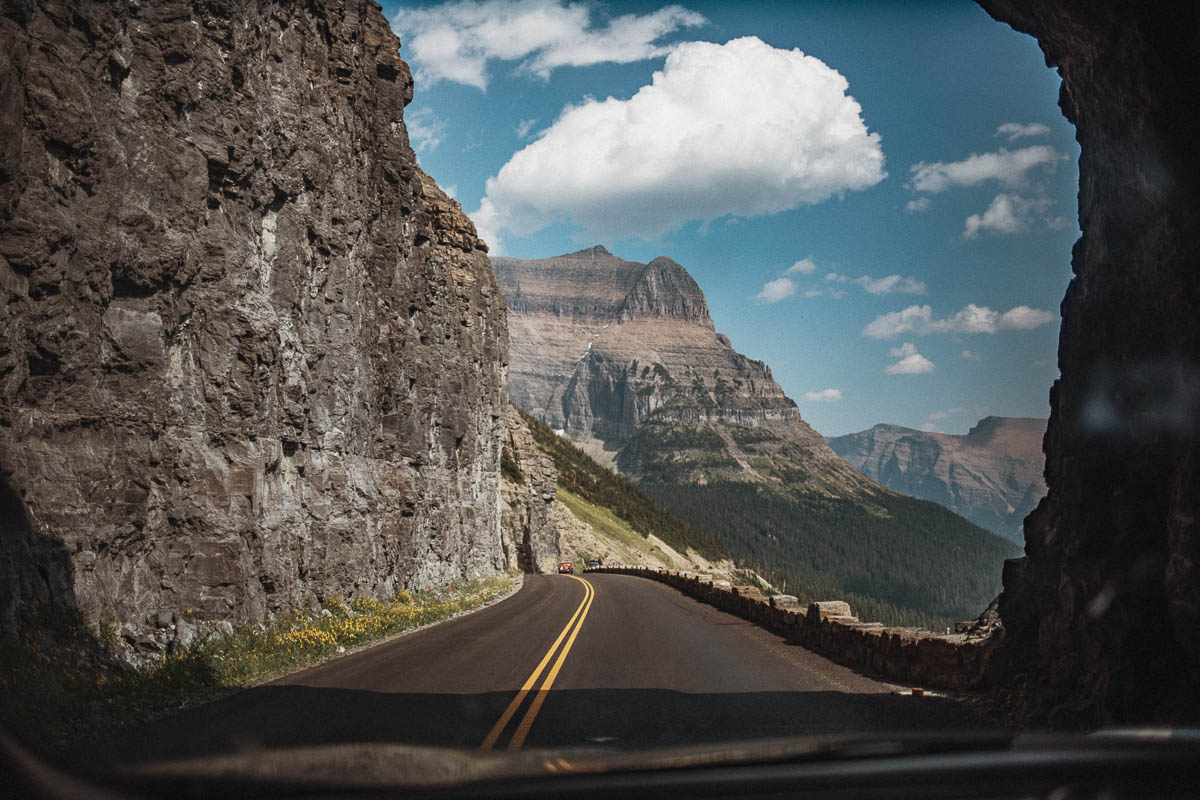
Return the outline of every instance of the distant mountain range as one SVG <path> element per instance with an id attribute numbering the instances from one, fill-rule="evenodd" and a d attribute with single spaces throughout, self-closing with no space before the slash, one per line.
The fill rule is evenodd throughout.
<path id="1" fill-rule="evenodd" d="M 510 399 L 549 427 L 563 432 L 595 457 L 636 479 L 640 488 L 664 507 L 725 542 L 736 560 L 798 590 L 850 598 L 865 616 L 915 625 L 974 617 L 998 592 L 1001 562 L 1017 552 L 1015 547 L 937 505 L 902 495 L 874 482 L 840 458 L 804 420 L 763 363 L 737 353 L 712 323 L 702 291 L 682 265 L 661 256 L 647 264 L 622 260 L 599 246 L 552 258 L 532 260 L 492 258 L 492 266 L 509 308 Z"/>
<path id="2" fill-rule="evenodd" d="M 1023 544 L 1022 521 L 1047 492 L 1043 476 L 1044 462 L 1042 440 L 1046 427 L 1046 419 L 988 417 L 982 420 L 965 435 L 925 432 L 883 423 L 861 432 L 826 439 L 832 450 L 865 475 L 887 487 L 909 495 L 939 503 L 980 526 Z"/>

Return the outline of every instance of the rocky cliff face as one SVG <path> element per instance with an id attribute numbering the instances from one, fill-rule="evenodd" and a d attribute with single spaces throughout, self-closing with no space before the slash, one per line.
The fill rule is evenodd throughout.
<path id="1" fill-rule="evenodd" d="M 837 462 L 820 437 L 802 420 L 793 402 L 785 396 L 766 365 L 734 351 L 728 339 L 715 331 L 701 290 L 682 266 L 662 256 L 645 265 L 621 260 L 600 246 L 554 258 L 531 260 L 492 258 L 492 264 L 502 291 L 509 299 L 511 337 L 511 400 L 550 426 L 562 430 L 607 462 L 648 422 L 771 427 L 831 462 Z"/>
<path id="2" fill-rule="evenodd" d="M 4 512 L 0 538 L 0 609 L 9 616 L 33 600 L 78 603 L 93 619 L 114 618 L 134 630 L 152 613 L 191 608 L 200 618 L 244 620 L 332 595 L 380 594 L 504 568 L 498 505 L 507 341 L 503 303 L 471 223 L 418 167 L 402 121 L 413 83 L 379 7 L 365 0 L 314 2 L 45 3 L 0 5 L 0 292 L 0 466 Z"/>
<path id="3" fill-rule="evenodd" d="M 994 665 L 997 685 L 1020 689 L 1034 715 L 1071 723 L 1152 720 L 1200 720 L 1200 368 L 1200 277 L 1195 264 L 1200 247 L 1200 149 L 1195 148 L 1200 84 L 1194 58 L 1200 43 L 1200 10 L 1193 6 L 1104 2 L 1073 6 L 1047 1 L 980 0 L 993 16 L 1037 37 L 1049 63 L 1062 75 L 1061 110 L 1076 126 L 1081 148 L 1079 210 L 1082 235 L 1073 252 L 1073 278 L 1063 304 L 1059 359 L 1061 377 L 1053 389 L 1046 442 L 1048 495 L 1025 523 L 1026 557 L 1007 566 L 1000 611 L 1007 634 Z"/>
<path id="4" fill-rule="evenodd" d="M 964 436 L 919 431 L 896 425 L 881 424 L 861 432 L 827 439 L 829 445 L 837 454 L 868 477 L 892 489 L 916 497 L 937 502 L 978 525 L 1019 543 L 1023 541 L 1022 521 L 1045 494 L 1042 445 L 1046 420 L 986 417 Z"/>
<path id="5" fill-rule="evenodd" d="M 553 459 L 537 448 L 532 433 L 511 403 L 507 411 L 507 435 L 502 456 L 502 525 L 506 533 L 506 554 L 510 567 L 529 573 L 554 573 L 560 558 L 560 516 L 556 512 L 557 471 Z"/>

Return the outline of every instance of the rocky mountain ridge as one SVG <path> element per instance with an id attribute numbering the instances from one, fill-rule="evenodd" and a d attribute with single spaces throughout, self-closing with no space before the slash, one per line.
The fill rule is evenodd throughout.
<path id="1" fill-rule="evenodd" d="M 510 299 L 510 399 L 547 425 L 564 431 L 600 460 L 610 463 L 645 425 L 702 424 L 769 429 L 805 458 L 819 460 L 827 472 L 836 473 L 851 486 L 866 487 L 867 483 L 841 463 L 800 416 L 794 402 L 787 398 L 765 364 L 734 351 L 727 337 L 715 331 L 702 291 L 683 267 L 663 256 L 645 264 L 626 262 L 599 246 L 553 258 L 533 260 L 491 258 L 501 291 Z M 626 472 L 639 473 L 631 461 Z"/>
<path id="2" fill-rule="evenodd" d="M 1023 542 L 1022 521 L 1046 493 L 1042 444 L 1046 421 L 1041 419 L 990 417 L 983 418 L 965 436 L 921 431 L 897 425 L 879 424 L 865 431 L 826 439 L 833 451 L 871 479 L 905 494 L 939 503 L 976 524 L 1019 543 Z"/>
<path id="3" fill-rule="evenodd" d="M 8 619 L 33 603 L 77 605 L 92 621 L 113 620 L 131 643 L 156 615 L 192 609 L 196 619 L 244 621 L 332 596 L 380 596 L 506 568 L 499 509 L 499 461 L 505 426 L 506 310 L 471 222 L 418 166 L 402 116 L 414 88 L 397 40 L 376 4 L 365 0 L 270 2 L 59 3 L 6 4 L 0 19 L 0 123 L 4 144 L 0 175 L 0 517 L 0 615 Z"/>

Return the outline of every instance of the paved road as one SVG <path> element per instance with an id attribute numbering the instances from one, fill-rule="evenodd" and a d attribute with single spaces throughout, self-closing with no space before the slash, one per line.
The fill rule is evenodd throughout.
<path id="1" fill-rule="evenodd" d="M 92 754 L 102 760 L 132 761 L 218 754 L 258 748 L 361 742 L 424 744 L 502 750 L 597 744 L 625 748 L 831 733 L 977 727 L 977 723 L 950 701 L 895 695 L 895 686 L 870 679 L 655 582 L 628 576 L 589 574 L 582 576 L 529 576 L 522 591 L 497 605 L 281 679 L 142 728 Z"/>

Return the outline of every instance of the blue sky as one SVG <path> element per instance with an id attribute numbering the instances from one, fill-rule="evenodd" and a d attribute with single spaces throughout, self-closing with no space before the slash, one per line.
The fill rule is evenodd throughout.
<path id="1" fill-rule="evenodd" d="M 446 3 L 383 3 L 417 83 L 405 118 L 422 167 L 457 198 L 498 254 L 526 258 L 556 255 L 600 243 L 622 258 L 644 262 L 663 254 L 686 266 L 706 293 L 714 321 L 740 351 L 766 361 L 805 419 L 826 436 L 857 431 L 881 421 L 962 434 L 983 415 L 1046 416 L 1055 367 L 1059 304 L 1069 278 L 1070 247 L 1077 237 L 1077 143 L 1056 105 L 1059 83 L 1032 39 L 996 22 L 971 2 L 578 3 L 567 0 L 476 0 Z"/>

